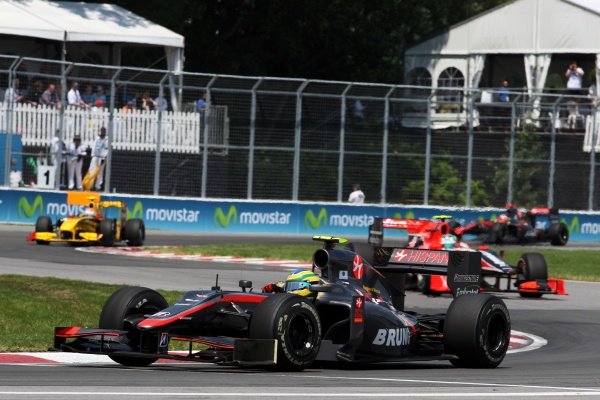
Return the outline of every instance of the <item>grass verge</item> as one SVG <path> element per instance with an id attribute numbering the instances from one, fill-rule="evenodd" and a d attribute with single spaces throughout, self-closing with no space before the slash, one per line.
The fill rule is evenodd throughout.
<path id="1" fill-rule="evenodd" d="M 0 275 L 0 302 L 2 309 L 0 316 L 0 351 L 46 351 L 52 344 L 54 327 L 75 325 L 93 327 L 97 327 L 99 317 L 102 307 L 110 295 L 121 286 L 81 281 L 13 275 Z M 161 291 L 169 303 L 173 303 L 182 293 Z"/>

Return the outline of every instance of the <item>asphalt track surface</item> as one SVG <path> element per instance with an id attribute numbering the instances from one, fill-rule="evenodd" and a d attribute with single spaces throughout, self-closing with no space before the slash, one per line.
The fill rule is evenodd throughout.
<path id="1" fill-rule="evenodd" d="M 534 334 L 546 339 L 549 343 L 538 350 L 509 354 L 499 368 L 488 370 L 456 369 L 447 362 L 409 363 L 371 367 L 310 369 L 299 373 L 273 373 L 257 370 L 207 364 L 165 364 L 142 368 L 127 368 L 114 364 L 66 365 L 0 365 L 0 399 L 81 398 L 99 399 L 118 398 L 323 398 L 327 397 L 370 398 L 518 398 L 547 397 L 568 398 L 578 396 L 600 398 L 600 351 L 598 345 L 600 326 L 600 284 L 568 281 L 567 286 L 570 296 L 545 296 L 541 299 L 525 300 L 513 294 L 501 295 L 510 310 L 513 329 Z M 222 288 L 235 289 L 239 279 L 251 279 L 258 288 L 264 282 L 281 279 L 287 272 L 275 267 L 157 259 L 148 259 L 79 252 L 67 245 L 38 246 L 24 241 L 30 227 L 0 226 L 0 274 L 20 274 L 141 285 L 159 289 L 186 290 L 212 286 L 217 272 Z M 159 245 L 273 241 L 291 243 L 306 243 L 308 239 L 296 237 L 213 236 L 148 232 L 147 245 Z M 410 292 L 406 300 L 407 308 L 425 312 L 444 312 L 451 299 L 445 296 L 433 298 Z"/>

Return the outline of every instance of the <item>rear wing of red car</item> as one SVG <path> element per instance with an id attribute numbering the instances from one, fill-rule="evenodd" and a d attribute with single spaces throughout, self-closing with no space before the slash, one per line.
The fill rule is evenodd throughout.
<path id="1" fill-rule="evenodd" d="M 447 221 L 452 218 L 448 216 L 438 216 L 436 220 L 413 219 L 399 218 L 376 217 L 373 222 L 369 227 L 368 243 L 372 246 L 381 248 L 384 244 L 384 229 L 391 229 L 405 230 L 408 235 L 409 247 L 417 247 L 410 245 L 414 238 L 419 238 L 423 241 L 430 241 L 435 237 L 439 238 L 443 235 L 451 233 L 451 228 Z"/>

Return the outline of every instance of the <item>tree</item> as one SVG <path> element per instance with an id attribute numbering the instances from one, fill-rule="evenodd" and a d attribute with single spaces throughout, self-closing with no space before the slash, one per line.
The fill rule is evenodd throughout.
<path id="1" fill-rule="evenodd" d="M 385 0 L 374 2 L 359 0 L 333 0 L 325 2 L 317 0 L 225 0 L 180 0 L 173 2 L 154 0 L 135 2 L 120 0 L 107 0 L 185 36 L 185 70 L 194 72 L 305 78 L 370 82 L 401 83 L 404 49 L 452 25 L 507 1 L 505 0 Z M 126 54 L 141 59 L 139 65 L 154 64 L 157 54 L 146 51 Z"/>
<path id="2" fill-rule="evenodd" d="M 546 152 L 534 125 L 533 124 L 525 124 L 521 132 L 516 135 L 514 147 L 514 153 L 513 196 L 512 202 L 523 207 L 532 207 L 543 203 L 547 188 L 545 184 L 539 180 L 541 174 L 545 168 L 543 165 L 529 161 L 533 159 L 544 160 L 548 158 L 547 152 Z M 493 179 L 494 184 L 491 189 L 497 198 L 501 198 L 507 193 L 509 176 L 509 161 L 508 158 L 499 163 L 495 162 L 489 166 L 494 170 Z M 505 141 L 506 154 L 509 154 L 510 138 Z"/>

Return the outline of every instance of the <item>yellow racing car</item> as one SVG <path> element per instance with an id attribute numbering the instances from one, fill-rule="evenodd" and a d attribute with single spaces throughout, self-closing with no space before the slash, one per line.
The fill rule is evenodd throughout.
<path id="1" fill-rule="evenodd" d="M 35 232 L 31 234 L 29 239 L 41 245 L 46 245 L 51 242 L 84 243 L 97 243 L 103 246 L 111 246 L 117 241 L 126 241 L 129 246 L 142 246 L 145 238 L 145 225 L 141 219 L 127 219 L 127 213 L 125 203 L 121 201 L 101 201 L 99 193 L 69 192 L 67 196 L 67 203 L 71 205 L 79 205 L 87 207 L 79 216 L 69 216 L 59 219 L 54 226 L 49 216 L 39 216 L 36 222 Z M 117 218 L 109 218 L 104 212 L 110 208 L 115 208 L 121 210 Z"/>

